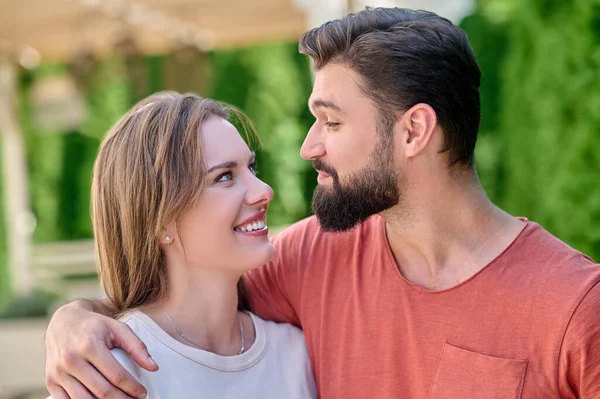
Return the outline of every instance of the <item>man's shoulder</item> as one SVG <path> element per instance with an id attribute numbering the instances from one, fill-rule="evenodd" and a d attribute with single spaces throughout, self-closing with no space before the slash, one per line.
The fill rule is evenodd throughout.
<path id="1" fill-rule="evenodd" d="M 526 260 L 536 263 L 545 268 L 552 268 L 558 271 L 568 272 L 582 268 L 591 273 L 600 272 L 600 265 L 598 264 L 588 256 L 577 250 L 558 238 L 538 224 L 534 222 L 528 222 L 516 252 Z"/>
<path id="2" fill-rule="evenodd" d="M 538 224 L 533 222 L 528 222 L 527 228 L 523 231 L 521 239 L 517 240 L 515 247 L 507 260 L 520 265 L 517 274 L 525 274 L 534 275 L 538 286 L 552 287 L 555 293 L 570 293 L 576 296 L 583 295 L 600 281 L 600 265 L 588 256 L 577 250 L 553 235 Z"/>

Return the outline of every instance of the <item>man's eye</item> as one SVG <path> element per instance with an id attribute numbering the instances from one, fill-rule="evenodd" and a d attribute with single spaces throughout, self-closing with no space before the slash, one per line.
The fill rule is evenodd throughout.
<path id="1" fill-rule="evenodd" d="M 257 165 L 256 162 L 254 162 L 249 165 L 249 169 L 255 176 L 258 175 Z"/>
<path id="2" fill-rule="evenodd" d="M 223 182 L 232 180 L 232 176 L 231 172 L 226 172 L 220 175 L 215 179 L 215 183 Z"/>

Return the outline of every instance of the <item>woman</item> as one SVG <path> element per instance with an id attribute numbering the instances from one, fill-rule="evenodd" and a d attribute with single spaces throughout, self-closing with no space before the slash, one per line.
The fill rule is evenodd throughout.
<path id="1" fill-rule="evenodd" d="M 314 398 L 316 392 L 306 348 L 301 331 L 292 326 L 267 322 L 250 313 L 241 288 L 241 278 L 244 273 L 269 261 L 276 253 L 267 236 L 266 212 L 273 195 L 272 189 L 256 177 L 254 155 L 228 118 L 237 113 L 215 101 L 192 94 L 160 93 L 140 102 L 114 126 L 102 144 L 94 168 L 92 191 L 92 212 L 101 281 L 115 312 L 143 340 L 160 369 L 152 374 L 140 368 L 122 350 L 112 350 L 115 356 L 147 389 L 149 398 Z M 81 392 L 81 397 L 90 397 L 81 384 L 74 380 L 70 392 Z"/>

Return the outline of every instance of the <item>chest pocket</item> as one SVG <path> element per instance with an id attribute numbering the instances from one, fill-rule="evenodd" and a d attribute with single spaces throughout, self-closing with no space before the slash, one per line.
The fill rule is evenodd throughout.
<path id="1" fill-rule="evenodd" d="M 428 399 L 519 399 L 521 396 L 527 364 L 527 360 L 508 359 L 489 356 L 466 350 L 445 343 L 439 361 L 429 393 Z"/>

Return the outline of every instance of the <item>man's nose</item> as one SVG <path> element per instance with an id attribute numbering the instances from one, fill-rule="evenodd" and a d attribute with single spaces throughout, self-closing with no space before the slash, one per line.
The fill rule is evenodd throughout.
<path id="1" fill-rule="evenodd" d="M 319 158 L 323 157 L 326 153 L 324 145 L 321 136 L 319 128 L 316 122 L 309 130 L 303 143 L 300 152 L 301 157 L 306 160 L 310 160 Z"/>

